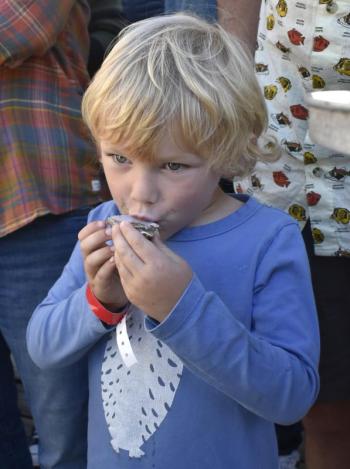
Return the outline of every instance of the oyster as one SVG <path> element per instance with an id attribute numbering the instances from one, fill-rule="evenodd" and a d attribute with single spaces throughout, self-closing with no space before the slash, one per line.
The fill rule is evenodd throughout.
<path id="1" fill-rule="evenodd" d="M 139 220 L 127 215 L 114 215 L 116 216 L 111 216 L 106 219 L 106 226 L 112 227 L 115 223 L 121 223 L 122 221 L 126 221 L 132 224 L 132 226 L 140 232 L 144 236 L 149 240 L 153 240 L 152 239 L 156 233 L 159 233 L 159 225 L 154 222 L 150 222 Z"/>

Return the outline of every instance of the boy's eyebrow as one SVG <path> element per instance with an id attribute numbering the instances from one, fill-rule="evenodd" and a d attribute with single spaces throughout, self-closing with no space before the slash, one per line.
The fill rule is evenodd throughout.
<path id="1" fill-rule="evenodd" d="M 101 150 L 105 152 L 106 153 L 116 153 L 124 155 L 124 153 L 127 153 L 127 151 L 121 151 L 118 147 L 113 145 L 114 144 L 106 145 L 102 145 L 104 144 L 100 145 Z"/>
<path id="2" fill-rule="evenodd" d="M 115 150 L 117 146 L 117 144 L 110 143 L 98 142 L 100 143 L 100 147 L 104 149 L 104 150 L 108 150 L 112 149 Z"/>
<path id="3" fill-rule="evenodd" d="M 193 159 L 199 158 L 199 155 L 197 155 L 191 152 L 192 151 L 185 152 L 179 149 L 179 151 L 166 154 L 161 157 L 162 160 L 167 161 L 181 157 L 190 158 L 195 158 Z M 106 153 L 117 153 L 123 156 L 127 156 L 132 153 L 132 150 L 129 151 L 125 150 L 123 151 L 116 146 L 118 145 L 109 144 L 111 145 L 105 145 L 102 150 Z"/>
<path id="4" fill-rule="evenodd" d="M 172 162 L 176 161 L 181 160 L 181 162 L 191 161 L 195 161 L 200 157 L 196 155 L 191 153 L 170 153 L 167 155 L 162 155 L 161 157 L 157 156 L 155 157 L 155 161 L 157 161 L 163 163 Z"/>

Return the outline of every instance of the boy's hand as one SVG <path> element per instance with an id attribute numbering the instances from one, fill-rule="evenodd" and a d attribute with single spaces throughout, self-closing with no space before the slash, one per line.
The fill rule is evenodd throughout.
<path id="1" fill-rule="evenodd" d="M 152 242 L 147 240 L 127 222 L 113 226 L 112 235 L 115 248 L 115 260 L 124 291 L 131 302 L 153 318 L 161 322 L 173 308 L 190 282 L 193 274 L 188 264 L 180 257 L 166 247 L 156 234 Z"/>
<path id="2" fill-rule="evenodd" d="M 113 252 L 110 246 L 106 245 L 106 241 L 111 239 L 111 235 L 106 234 L 106 229 L 104 221 L 96 221 L 88 224 L 79 232 L 78 237 L 84 262 L 84 267 L 89 285 L 97 299 L 108 309 L 112 312 L 120 308 L 128 302 L 121 284 L 114 260 Z"/>

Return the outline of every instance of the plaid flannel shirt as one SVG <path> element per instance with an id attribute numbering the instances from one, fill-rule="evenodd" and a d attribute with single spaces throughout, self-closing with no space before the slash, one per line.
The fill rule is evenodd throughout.
<path id="1" fill-rule="evenodd" d="M 85 0 L 0 0 L 0 214 L 0 237 L 5 235 L 27 224 L 39 216 L 49 213 L 59 214 L 100 201 L 96 149 L 82 120 L 80 110 L 82 94 L 89 81 L 86 65 L 89 43 L 88 32 L 89 8 Z"/>

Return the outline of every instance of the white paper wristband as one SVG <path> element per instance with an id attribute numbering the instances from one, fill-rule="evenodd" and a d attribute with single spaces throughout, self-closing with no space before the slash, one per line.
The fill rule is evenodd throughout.
<path id="1" fill-rule="evenodd" d="M 132 366 L 137 363 L 136 357 L 132 349 L 127 330 L 127 325 L 126 320 L 128 315 L 126 314 L 123 318 L 118 324 L 116 330 L 116 340 L 120 355 L 126 367 L 130 368 Z"/>

